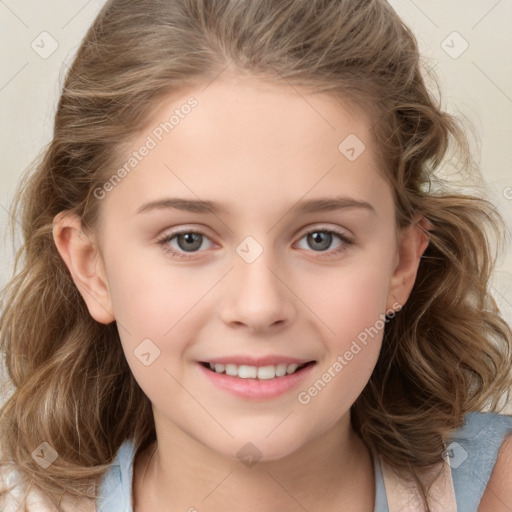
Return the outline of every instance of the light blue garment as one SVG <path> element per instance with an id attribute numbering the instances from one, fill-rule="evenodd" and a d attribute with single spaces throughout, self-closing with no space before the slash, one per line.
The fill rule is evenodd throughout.
<path id="1" fill-rule="evenodd" d="M 496 461 L 499 449 L 507 433 L 512 433 L 512 416 L 499 415 L 492 413 L 474 413 L 467 414 L 464 426 L 453 434 L 447 445 L 447 453 L 449 457 L 458 511 L 464 512 L 477 512 L 478 506 Z M 133 512 L 131 498 L 134 448 L 132 442 L 128 440 L 123 443 L 109 470 L 105 475 L 101 484 L 97 512 Z M 374 512 L 389 512 L 381 469 L 377 458 L 374 465 L 376 488 L 376 500 Z"/>

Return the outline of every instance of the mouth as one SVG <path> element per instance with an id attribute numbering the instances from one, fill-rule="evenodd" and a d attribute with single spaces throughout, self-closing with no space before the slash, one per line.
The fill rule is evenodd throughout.
<path id="1" fill-rule="evenodd" d="M 292 364 L 281 363 L 274 365 L 257 366 L 247 365 L 227 364 L 208 362 L 199 362 L 203 367 L 212 372 L 217 374 L 221 374 L 242 379 L 251 379 L 264 380 L 279 379 L 291 375 L 299 373 L 308 367 L 316 363 L 316 361 L 309 361 L 303 364 L 291 363 Z"/>

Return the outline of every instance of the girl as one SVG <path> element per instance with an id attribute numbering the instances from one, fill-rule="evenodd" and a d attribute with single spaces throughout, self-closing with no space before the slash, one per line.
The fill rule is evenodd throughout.
<path id="1" fill-rule="evenodd" d="M 511 388 L 512 336 L 488 290 L 495 257 L 490 240 L 501 232 L 500 216 L 486 200 L 458 192 L 439 177 L 447 155 L 469 176 L 474 171 L 465 136 L 457 121 L 441 109 L 426 87 L 413 34 L 384 0 L 109 0 L 89 30 L 68 73 L 56 115 L 53 140 L 33 173 L 22 184 L 13 211 L 22 226 L 24 239 L 15 276 L 6 290 L 0 337 L 12 388 L 0 418 L 4 510 L 197 511 L 456 511 L 503 511 L 512 509 L 510 417 L 498 414 Z"/>

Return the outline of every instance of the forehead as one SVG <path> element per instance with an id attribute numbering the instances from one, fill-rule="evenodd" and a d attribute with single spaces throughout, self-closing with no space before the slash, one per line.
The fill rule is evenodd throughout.
<path id="1" fill-rule="evenodd" d="M 242 208 L 255 212 L 267 207 L 275 208 L 276 198 L 287 204 L 305 198 L 324 197 L 326 193 L 342 195 L 347 191 L 354 199 L 382 202 L 390 193 L 379 169 L 371 129 L 371 116 L 347 102 L 341 102 L 326 94 L 318 94 L 286 84 L 275 84 L 250 77 L 228 75 L 219 77 L 210 83 L 188 89 L 168 97 L 154 106 L 144 126 L 130 142 L 125 154 L 123 178 L 107 198 L 110 203 L 122 195 L 125 206 L 132 209 L 149 200 L 164 199 L 166 195 L 209 199 L 227 204 L 233 214 L 241 213 Z"/>

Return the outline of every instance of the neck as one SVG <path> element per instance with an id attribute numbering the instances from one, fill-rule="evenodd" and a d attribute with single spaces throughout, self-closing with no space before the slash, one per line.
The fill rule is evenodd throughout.
<path id="1" fill-rule="evenodd" d="M 233 504 L 238 512 L 276 512 L 284 510 L 339 510 L 342 502 L 344 511 L 372 512 L 374 504 L 374 488 L 373 465 L 370 453 L 360 438 L 351 430 L 348 415 L 329 430 L 292 453 L 277 460 L 249 462 L 224 457 L 194 440 L 178 429 L 170 435 L 157 435 L 158 443 L 148 448 L 134 463 L 134 512 L 159 511 L 199 511 L 218 512 L 226 510 L 226 504 Z"/>

